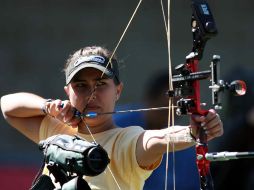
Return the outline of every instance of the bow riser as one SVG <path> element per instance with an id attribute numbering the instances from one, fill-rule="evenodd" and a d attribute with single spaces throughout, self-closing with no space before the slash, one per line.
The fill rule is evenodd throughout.
<path id="1" fill-rule="evenodd" d="M 208 151 L 207 140 L 207 136 L 204 129 L 203 128 L 199 128 L 199 135 L 197 140 L 198 144 L 196 146 L 196 152 L 197 158 L 199 157 L 203 159 L 197 159 L 196 162 L 198 169 L 200 177 L 200 189 L 203 190 L 210 190 L 214 189 L 213 187 L 213 183 L 210 172 L 210 161 L 208 161 L 205 157 L 205 156 Z M 208 111 L 209 110 L 206 110 L 202 109 L 201 105 L 200 96 L 200 81 L 198 80 L 194 80 L 191 85 L 194 90 L 192 95 L 187 97 L 188 99 L 192 99 L 194 101 L 194 105 L 188 110 L 188 112 L 194 114 L 207 115 Z M 197 57 L 194 57 L 186 63 L 186 66 L 190 73 L 194 73 L 198 71 L 198 67 L 199 61 Z"/>
<path id="2" fill-rule="evenodd" d="M 206 115 L 208 111 L 206 110 L 202 110 L 201 106 L 200 95 L 200 84 L 199 80 L 194 80 L 191 85 L 194 90 L 193 91 L 193 95 L 186 97 L 193 100 L 194 100 L 194 106 L 190 108 L 188 112 L 191 113 L 197 113 L 202 115 Z M 187 69 L 191 72 L 189 73 L 195 73 L 199 70 L 198 69 L 199 60 L 195 58 L 188 61 L 190 62 L 186 64 Z"/>
<path id="3" fill-rule="evenodd" d="M 217 34 L 217 31 L 214 20 L 209 7 L 205 0 L 192 0 L 192 7 L 193 13 L 191 21 L 192 30 L 193 38 L 193 44 L 192 51 L 186 58 L 186 62 L 187 63 L 177 68 L 181 71 L 181 75 L 189 75 L 192 73 L 197 73 L 198 71 L 199 60 L 202 58 L 204 48 L 206 43 L 208 39 Z M 200 95 L 200 86 L 199 77 L 193 80 L 189 81 L 184 81 L 180 83 L 180 88 L 183 88 L 187 87 L 187 94 L 184 93 L 185 99 L 183 98 L 176 103 L 178 107 L 177 112 L 179 114 L 194 114 L 207 115 L 208 111 L 201 108 Z M 204 129 L 201 127 L 197 130 L 199 131 L 199 135 L 197 139 L 197 144 L 196 148 L 197 160 L 196 160 L 200 177 L 200 189 L 205 190 L 213 190 L 213 184 L 210 172 L 210 162 L 204 157 L 208 151 L 207 140 L 207 136 Z M 186 92 L 184 89 L 182 92 Z"/>

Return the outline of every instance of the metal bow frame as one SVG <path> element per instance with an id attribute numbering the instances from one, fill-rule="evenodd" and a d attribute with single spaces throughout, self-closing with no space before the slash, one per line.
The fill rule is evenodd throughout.
<path id="1" fill-rule="evenodd" d="M 176 87 L 173 91 L 169 91 L 170 96 L 181 98 L 177 102 L 177 107 L 176 112 L 178 115 L 191 114 L 195 114 L 206 115 L 209 111 L 202 108 L 203 103 L 201 103 L 200 96 L 200 86 L 199 81 L 205 79 L 210 79 L 211 83 L 209 87 L 212 91 L 212 104 L 215 109 L 222 109 L 221 98 L 221 93 L 225 90 L 229 90 L 236 95 L 240 96 L 245 94 L 246 90 L 245 82 L 239 80 L 229 83 L 219 79 L 219 71 L 220 55 L 214 55 L 210 65 L 211 70 L 201 71 L 198 70 L 199 62 L 202 58 L 206 42 L 217 34 L 217 28 L 211 11 L 208 4 L 205 0 L 192 0 L 192 13 L 191 26 L 193 37 L 193 45 L 191 53 L 187 54 L 185 64 L 178 65 L 175 69 L 179 74 L 173 76 L 173 81 Z M 200 177 L 200 190 L 213 190 L 214 188 L 212 177 L 210 171 L 210 161 L 225 160 L 232 158 L 236 159 L 236 158 L 252 156 L 254 153 L 230 153 L 226 152 L 220 153 L 208 153 L 207 136 L 204 129 L 200 126 L 199 131 L 199 135 L 197 139 L 196 151 L 197 157 L 197 161 L 196 161 Z"/>

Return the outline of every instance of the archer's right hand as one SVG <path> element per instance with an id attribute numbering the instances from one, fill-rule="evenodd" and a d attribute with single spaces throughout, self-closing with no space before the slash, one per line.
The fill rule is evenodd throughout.
<path id="1" fill-rule="evenodd" d="M 65 100 L 55 99 L 57 100 L 46 101 L 44 107 L 45 113 L 51 116 L 56 118 L 66 124 L 75 128 L 75 127 L 79 126 L 78 125 L 81 121 L 81 117 L 77 117 L 75 114 L 76 110 L 76 108 L 72 106 L 69 100 Z"/>

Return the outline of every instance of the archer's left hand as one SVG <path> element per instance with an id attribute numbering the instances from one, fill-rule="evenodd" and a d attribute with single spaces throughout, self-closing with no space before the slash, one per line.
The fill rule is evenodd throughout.
<path id="1" fill-rule="evenodd" d="M 192 134 L 197 137 L 198 137 L 199 129 L 201 126 L 205 131 L 205 132 L 207 135 L 207 140 L 210 140 L 216 137 L 218 137 L 222 135 L 223 133 L 223 124 L 218 114 L 212 109 L 211 109 L 207 112 L 209 113 L 205 116 L 202 116 L 194 114 L 191 117 L 191 126 Z"/>

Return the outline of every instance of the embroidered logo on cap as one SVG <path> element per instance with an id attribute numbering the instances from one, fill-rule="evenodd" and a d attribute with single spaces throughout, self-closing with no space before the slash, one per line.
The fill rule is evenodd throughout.
<path id="1" fill-rule="evenodd" d="M 76 67 L 80 65 L 80 64 L 86 62 L 84 63 L 95 62 L 100 64 L 104 64 L 105 62 L 105 58 L 101 56 L 85 56 L 87 57 L 82 57 L 77 60 L 74 64 L 74 67 Z"/>

